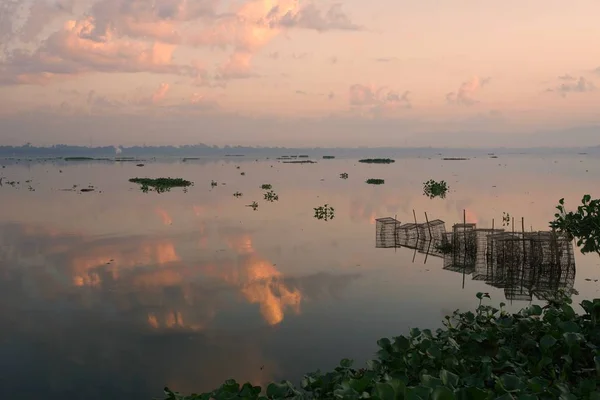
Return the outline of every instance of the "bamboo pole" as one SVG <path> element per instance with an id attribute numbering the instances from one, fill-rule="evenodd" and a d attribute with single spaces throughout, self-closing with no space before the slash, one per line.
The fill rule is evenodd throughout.
<path id="1" fill-rule="evenodd" d="M 426 211 L 424 214 L 425 214 L 426 224 L 427 222 L 428 231 L 430 236 L 430 240 L 433 240 L 433 236 L 431 230 L 431 229 L 428 218 Z"/>

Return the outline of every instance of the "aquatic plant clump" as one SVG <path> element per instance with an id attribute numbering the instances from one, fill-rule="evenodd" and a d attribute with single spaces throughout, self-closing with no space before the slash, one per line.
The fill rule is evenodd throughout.
<path id="1" fill-rule="evenodd" d="M 193 182 L 180 178 L 158 178 L 154 179 L 150 178 L 133 178 L 128 181 L 134 183 L 141 185 L 141 190 L 146 193 L 152 190 L 156 191 L 158 193 L 169 192 L 172 188 L 181 187 L 186 191 L 188 187 L 193 185 Z"/>
<path id="2" fill-rule="evenodd" d="M 331 207 L 327 204 L 323 205 L 325 206 L 322 206 L 314 208 L 315 214 L 314 213 L 314 218 L 327 221 L 333 219 L 335 215 L 335 211 L 333 207 Z"/>
<path id="3" fill-rule="evenodd" d="M 385 183 L 385 180 L 381 179 L 369 178 L 371 179 L 367 179 L 366 182 L 367 184 L 376 185 L 381 185 Z"/>
<path id="4" fill-rule="evenodd" d="M 555 215 L 555 220 L 550 222 L 550 227 L 561 233 L 567 234 L 571 238 L 576 238 L 577 245 L 581 247 L 581 253 L 597 252 L 600 256 L 600 199 L 596 199 L 592 200 L 590 195 L 587 194 L 582 197 L 581 205 L 577 207 L 576 211 L 566 212 L 564 205 L 564 198 L 559 200 L 559 205 L 555 208 L 559 211 Z"/>
<path id="5" fill-rule="evenodd" d="M 278 195 L 273 191 L 269 191 L 265 193 L 264 194 L 264 198 L 266 201 L 273 202 L 278 201 L 279 199 Z"/>
<path id="6" fill-rule="evenodd" d="M 264 390 L 249 383 L 242 385 L 233 380 L 229 380 L 212 392 L 198 395 L 184 396 L 165 388 L 167 400 L 197 400 L 242 398 L 250 400 L 269 399 L 332 399 L 349 400 L 370 399 L 385 400 L 408 399 L 541 399 L 600 399 L 600 299 L 586 300 L 581 303 L 583 313 L 577 314 L 568 298 L 550 302 L 546 306 L 532 305 L 514 314 L 506 311 L 502 302 L 499 308 L 482 304 L 482 300 L 490 296 L 485 293 L 478 293 L 479 305 L 475 312 L 456 312 L 445 317 L 444 328 L 436 330 L 412 328 L 407 335 L 379 339 L 376 359 L 367 363 L 366 368 L 354 368 L 352 360 L 345 359 L 333 370 L 325 373 L 316 372 L 305 375 L 299 388 L 288 381 L 268 384 Z"/>
<path id="7" fill-rule="evenodd" d="M 432 199 L 436 197 L 445 198 L 449 188 L 446 182 L 442 180 L 438 182 L 432 179 L 424 183 L 424 195 Z"/>
<path id="8" fill-rule="evenodd" d="M 270 190 L 272 189 L 272 185 L 270 184 L 262 184 L 261 189 L 266 190 Z"/>
<path id="9" fill-rule="evenodd" d="M 375 158 L 373 159 L 363 159 L 359 160 L 360 163 L 377 164 L 390 164 L 395 162 L 395 160 L 386 158 Z"/>
<path id="10" fill-rule="evenodd" d="M 348 173 L 342 173 L 341 175 L 340 173 L 340 178 L 343 179 L 348 179 L 349 175 Z"/>

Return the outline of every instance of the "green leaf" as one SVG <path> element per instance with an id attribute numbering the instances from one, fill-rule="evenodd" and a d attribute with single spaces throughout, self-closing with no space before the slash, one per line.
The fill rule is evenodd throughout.
<path id="1" fill-rule="evenodd" d="M 556 340 L 553 336 L 549 335 L 544 335 L 540 340 L 540 348 L 545 351 L 552 347 L 557 341 Z"/>
<path id="2" fill-rule="evenodd" d="M 508 392 L 515 392 L 519 390 L 523 387 L 523 384 L 520 379 L 516 376 L 512 374 L 505 374 L 501 376 L 499 380 L 502 386 L 502 388 Z"/>
<path id="3" fill-rule="evenodd" d="M 391 345 L 391 343 L 389 339 L 387 338 L 383 338 L 377 341 L 378 346 L 387 350 Z"/>
<path id="4" fill-rule="evenodd" d="M 340 366 L 343 368 L 351 368 L 353 364 L 353 360 L 347 359 L 342 359 L 340 363 Z"/>
<path id="5" fill-rule="evenodd" d="M 433 344 L 427 349 L 427 353 L 431 358 L 438 359 L 442 357 L 442 352 L 439 347 L 435 344 Z"/>
<path id="6" fill-rule="evenodd" d="M 393 348 L 395 351 L 402 352 L 410 348 L 410 340 L 403 336 L 400 336 L 394 339 Z"/>
<path id="7" fill-rule="evenodd" d="M 459 384 L 460 378 L 459 376 L 449 371 L 442 369 L 440 372 L 440 379 L 442 380 L 443 384 L 452 388 L 456 388 Z"/>
<path id="8" fill-rule="evenodd" d="M 396 394 L 394 389 L 390 384 L 386 383 L 376 383 L 375 386 L 375 395 L 376 395 L 382 400 L 395 400 L 396 398 Z"/>
<path id="9" fill-rule="evenodd" d="M 581 335 L 577 333 L 568 332 L 563 334 L 566 344 L 570 347 L 576 346 L 583 337 Z"/>
<path id="10" fill-rule="evenodd" d="M 497 397 L 496 396 L 496 400 L 512 400 L 516 399 L 509 393 L 507 393 L 501 396 Z"/>
<path id="11" fill-rule="evenodd" d="M 238 396 L 243 398 L 246 399 L 255 399 L 257 398 L 261 391 L 261 387 L 257 386 L 256 387 L 249 383 L 245 383 L 242 387 L 241 391 L 240 391 Z"/>
<path id="12" fill-rule="evenodd" d="M 420 329 L 416 328 L 411 328 L 410 330 L 410 334 L 411 338 L 415 338 L 419 336 L 421 333 Z"/>
<path id="13" fill-rule="evenodd" d="M 431 399 L 434 400 L 455 400 L 456 398 L 455 394 L 449 389 L 445 387 L 436 387 L 438 388 L 434 389 L 432 394 L 431 395 Z"/>
<path id="14" fill-rule="evenodd" d="M 360 394 L 364 392 L 369 386 L 372 380 L 370 376 L 366 375 L 359 379 L 350 379 L 349 382 L 349 386 L 358 393 Z"/>
<path id="15" fill-rule="evenodd" d="M 566 321 L 559 324 L 559 325 L 563 332 L 571 332 L 576 333 L 580 332 L 580 328 L 578 324 L 576 322 L 572 321 Z"/>
<path id="16" fill-rule="evenodd" d="M 600 391 L 596 391 L 591 393 L 590 392 L 589 400 L 600 400 Z"/>
<path id="17" fill-rule="evenodd" d="M 535 377 L 528 380 L 528 388 L 535 393 L 543 393 L 547 389 L 550 384 L 550 382 L 540 377 Z"/>
<path id="18" fill-rule="evenodd" d="M 542 315 L 543 311 L 541 307 L 538 305 L 533 305 L 527 309 L 529 313 L 529 315 L 535 316 L 539 316 Z"/>
<path id="19" fill-rule="evenodd" d="M 421 378 L 421 382 L 423 386 L 433 389 L 437 388 L 439 386 L 443 386 L 443 381 L 430 375 L 423 375 Z"/>
<path id="20" fill-rule="evenodd" d="M 281 383 L 272 383 L 268 385 L 266 392 L 267 397 L 273 399 L 278 399 L 287 397 L 290 391 L 290 388 L 287 382 L 283 382 Z"/>

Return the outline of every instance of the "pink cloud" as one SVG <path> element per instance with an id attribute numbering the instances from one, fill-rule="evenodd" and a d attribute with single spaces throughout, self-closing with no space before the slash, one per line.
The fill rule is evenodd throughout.
<path id="1" fill-rule="evenodd" d="M 56 78 L 73 76 L 95 72 L 150 72 L 162 74 L 174 74 L 195 76 L 199 73 L 194 67 L 175 64 L 173 58 L 174 45 L 157 42 L 150 43 L 118 38 L 113 30 L 98 31 L 93 16 L 78 21 L 72 20 L 65 23 L 62 29 L 51 35 L 42 46 L 32 53 L 16 50 L 9 54 L 7 60 L 0 70 L 0 83 L 46 83 Z"/>
<path id="2" fill-rule="evenodd" d="M 152 103 L 155 104 L 163 100 L 166 96 L 168 92 L 170 87 L 168 83 L 161 83 L 152 96 Z"/>
<path id="3" fill-rule="evenodd" d="M 181 75 L 196 79 L 195 84 L 206 84 L 207 72 L 192 65 L 181 65 L 176 63 L 173 56 L 176 46 L 197 46 L 218 47 L 231 52 L 227 61 L 218 67 L 214 75 L 219 81 L 256 76 L 252 71 L 253 56 L 284 31 L 293 28 L 320 30 L 358 30 L 338 3 L 322 11 L 314 2 L 302 3 L 298 0 L 245 0 L 226 13 L 220 14 L 215 10 L 229 3 L 222 0 L 94 0 L 79 19 L 74 17 L 44 40 L 37 42 L 33 41 L 57 15 L 66 15 L 90 3 L 77 0 L 53 0 L 49 2 L 39 0 L 33 3 L 20 36 L 29 44 L 21 48 L 11 40 L 15 38 L 15 21 L 20 13 L 17 1 L 2 2 L 0 12 L 0 37 L 6 56 L 0 67 L 0 84 L 43 84 L 84 74 L 122 72 L 144 72 Z"/>
<path id="4" fill-rule="evenodd" d="M 473 95 L 485 86 L 490 83 L 491 79 L 490 77 L 486 78 L 482 78 L 475 76 L 469 80 L 462 83 L 457 91 L 453 92 L 447 93 L 446 98 L 448 104 L 451 104 L 469 106 L 478 103 L 478 100 L 474 99 Z"/>
<path id="5" fill-rule="evenodd" d="M 386 110 L 401 108 L 407 109 L 412 108 L 410 97 L 410 92 L 406 91 L 402 93 L 383 87 L 378 88 L 359 84 L 355 84 L 349 87 L 349 102 L 351 106 L 362 108 L 366 107 L 367 108 L 374 112 L 380 112 Z"/>

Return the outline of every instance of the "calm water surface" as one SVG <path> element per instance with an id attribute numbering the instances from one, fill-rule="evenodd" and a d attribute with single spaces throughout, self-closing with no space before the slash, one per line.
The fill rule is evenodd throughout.
<path id="1" fill-rule="evenodd" d="M 413 209 L 421 223 L 425 218 L 445 220 L 447 228 L 462 220 L 465 209 L 468 221 L 485 228 L 501 221 L 503 211 L 524 219 L 527 229 L 545 229 L 561 196 L 574 207 L 585 192 L 599 198 L 600 159 L 589 156 L 519 156 L 481 157 L 465 161 L 443 161 L 438 158 L 404 158 L 391 165 L 364 165 L 348 159 L 323 160 L 311 165 L 282 164 L 274 160 L 147 161 L 143 169 L 132 163 L 77 163 L 0 160 L 5 184 L 0 189 L 0 399 L 149 399 L 160 396 L 165 385 L 184 392 L 209 390 L 229 377 L 258 384 L 279 379 L 297 380 L 307 371 L 333 368 L 342 357 L 355 358 L 359 364 L 371 358 L 378 338 L 405 333 L 411 326 L 438 328 L 444 315 L 455 309 L 476 307 L 475 292 L 488 291 L 496 304 L 505 300 L 505 292 L 469 278 L 443 269 L 442 259 L 404 249 L 375 249 L 375 218 L 395 216 L 402 222 L 413 222 Z M 600 296 L 600 258 L 576 253 L 576 299 Z M 127 179 L 137 176 L 186 178 L 196 183 L 186 194 L 178 188 L 167 194 L 143 193 Z M 452 189 L 447 198 L 430 200 L 422 195 L 422 183 L 430 178 L 447 180 Z M 313 208 L 327 203 L 335 208 L 335 218 L 329 222 L 313 219 Z M 260 185 L 270 182 L 280 201 L 264 202 Z M 94 186 L 97 192 L 64 191 L 74 186 Z M 373 186 L 363 183 L 368 178 L 385 178 L 385 185 Z M 514 301 L 508 306 L 517 309 L 530 303 Z M 257 211 L 245 206 L 253 201 L 260 203 Z M 15 187 L 6 184 L 7 180 L 22 182 Z M 344 171 L 350 175 L 346 180 L 338 178 Z M 211 179 L 220 183 L 211 189 Z"/>

